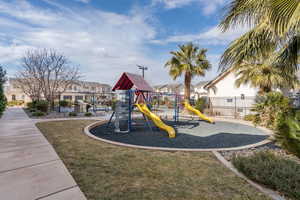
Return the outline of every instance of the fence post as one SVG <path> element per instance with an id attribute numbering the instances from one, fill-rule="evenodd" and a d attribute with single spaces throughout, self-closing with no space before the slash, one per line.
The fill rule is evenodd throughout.
<path id="1" fill-rule="evenodd" d="M 236 108 L 237 110 L 236 99 L 236 95 L 234 99 L 235 103 L 234 116 L 235 120 L 237 117 L 237 112 Z"/>

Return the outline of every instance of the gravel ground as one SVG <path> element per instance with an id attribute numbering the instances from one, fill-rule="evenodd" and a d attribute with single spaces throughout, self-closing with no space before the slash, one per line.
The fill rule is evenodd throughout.
<path id="1" fill-rule="evenodd" d="M 238 156 L 249 156 L 261 151 L 270 151 L 280 156 L 282 156 L 291 160 L 293 160 L 299 163 L 300 165 L 300 159 L 293 155 L 287 152 L 272 142 L 264 145 L 252 148 L 234 151 L 220 151 L 220 152 L 225 159 L 229 161 L 231 161 L 233 157 Z"/>
<path id="2" fill-rule="evenodd" d="M 266 139 L 269 136 L 261 130 L 254 127 L 235 123 L 225 122 L 218 122 L 215 124 L 210 124 L 203 121 L 182 121 L 176 125 L 170 121 L 166 121 L 166 123 L 176 128 L 177 134 L 176 138 L 172 139 L 168 138 L 167 133 L 160 130 L 151 123 L 152 131 L 144 120 L 135 120 L 133 126 L 132 132 L 126 134 L 124 133 L 114 133 L 113 128 L 109 127 L 105 124 L 97 127 L 91 130 L 91 133 L 98 137 L 118 142 L 137 145 L 156 147 L 183 148 L 225 148 L 242 146 L 256 143 Z"/>

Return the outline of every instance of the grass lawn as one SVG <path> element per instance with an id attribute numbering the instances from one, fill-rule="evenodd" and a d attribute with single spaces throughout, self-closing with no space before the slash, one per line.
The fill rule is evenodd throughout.
<path id="1" fill-rule="evenodd" d="M 196 152 L 192 153 L 182 152 L 169 152 L 142 150 L 115 146 L 94 140 L 83 134 L 83 128 L 94 121 L 88 120 L 73 120 L 69 121 L 41 122 L 37 124 L 38 127 L 54 147 L 82 190 L 89 200 L 111 200 L 115 199 L 138 200 L 146 199 L 153 200 L 181 200 L 185 199 L 190 200 L 196 199 L 203 200 L 229 200 L 242 199 L 249 200 L 270 199 L 264 195 L 235 175 L 221 164 L 211 152 Z"/>

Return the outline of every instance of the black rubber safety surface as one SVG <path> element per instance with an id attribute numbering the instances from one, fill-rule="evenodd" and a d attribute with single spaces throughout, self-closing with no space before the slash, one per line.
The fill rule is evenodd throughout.
<path id="1" fill-rule="evenodd" d="M 236 123 L 226 122 L 216 122 L 214 125 L 203 121 L 192 121 L 190 120 L 182 121 L 177 124 L 171 121 L 165 121 L 165 123 L 174 127 L 176 131 L 176 138 L 169 138 L 166 132 L 155 127 L 150 121 L 149 126 L 144 119 L 139 119 L 133 121 L 133 130 L 129 133 L 114 133 L 113 123 L 110 127 L 105 124 L 93 128 L 90 132 L 97 137 L 117 142 L 136 145 L 154 147 L 181 148 L 224 148 L 237 147 L 257 143 L 262 141 L 269 137 L 267 133 L 257 128 L 250 126 Z"/>

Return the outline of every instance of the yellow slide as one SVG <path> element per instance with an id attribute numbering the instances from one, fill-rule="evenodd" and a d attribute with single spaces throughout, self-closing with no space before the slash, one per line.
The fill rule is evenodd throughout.
<path id="1" fill-rule="evenodd" d="M 214 123 L 214 121 L 203 114 L 198 110 L 192 107 L 189 103 L 190 102 L 185 101 L 184 104 L 185 108 L 186 108 L 190 111 L 197 115 L 197 117 L 198 115 L 200 119 L 207 121 L 211 123 Z"/>
<path id="2" fill-rule="evenodd" d="M 140 112 L 141 112 L 153 121 L 155 125 L 161 129 L 167 131 L 169 135 L 169 138 L 175 138 L 176 134 L 174 128 L 165 124 L 159 117 L 150 111 L 146 104 L 136 104 L 137 107 Z"/>

